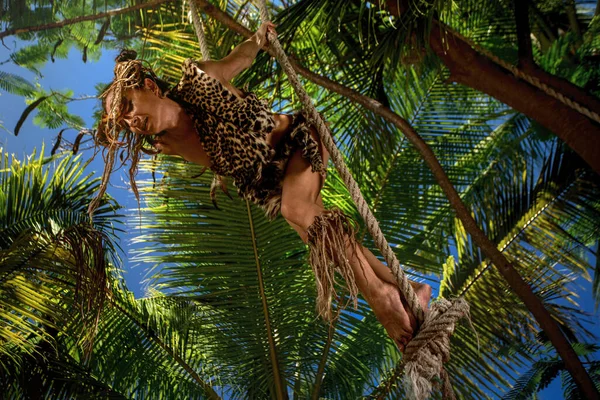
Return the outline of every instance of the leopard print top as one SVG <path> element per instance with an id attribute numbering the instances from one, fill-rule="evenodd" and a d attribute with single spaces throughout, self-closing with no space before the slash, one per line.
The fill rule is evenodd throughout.
<path id="1" fill-rule="evenodd" d="M 279 213 L 281 204 L 281 183 L 289 157 L 298 149 L 302 149 L 302 154 L 310 163 L 313 171 L 325 175 L 325 168 L 318 149 L 318 144 L 310 134 L 309 126 L 301 114 L 293 115 L 290 131 L 274 149 L 267 141 L 268 134 L 272 132 L 275 126 L 273 114 L 265 103 L 252 93 L 246 93 L 244 98 L 237 97 L 220 82 L 204 72 L 195 60 L 187 59 L 181 68 L 183 73 L 179 84 L 167 95 L 183 106 L 187 114 L 191 116 L 202 144 L 211 161 L 211 170 L 218 175 L 232 177 L 239 195 L 262 207 L 269 218 L 274 218 Z"/>

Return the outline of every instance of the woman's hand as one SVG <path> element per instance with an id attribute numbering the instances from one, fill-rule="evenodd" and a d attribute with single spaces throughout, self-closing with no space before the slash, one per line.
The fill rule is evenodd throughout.
<path id="1" fill-rule="evenodd" d="M 270 33 L 277 35 L 277 33 L 275 29 L 275 25 L 271 22 L 267 22 L 262 24 L 256 32 L 254 36 L 257 43 L 260 48 L 264 47 L 268 44 L 268 39 L 267 34 Z"/>

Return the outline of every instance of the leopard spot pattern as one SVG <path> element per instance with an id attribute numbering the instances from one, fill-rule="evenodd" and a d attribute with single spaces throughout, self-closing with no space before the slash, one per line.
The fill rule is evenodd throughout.
<path id="1" fill-rule="evenodd" d="M 309 125 L 301 114 L 293 115 L 290 131 L 278 144 L 276 149 L 269 145 L 267 138 L 275 126 L 273 115 L 265 102 L 261 100 L 253 93 L 246 93 L 245 97 L 239 98 L 227 89 L 222 83 L 205 73 L 193 59 L 187 59 L 182 66 L 182 78 L 176 87 L 168 93 L 169 97 L 180 103 L 193 120 L 201 142 L 211 161 L 211 170 L 216 174 L 232 178 L 239 195 L 263 208 L 268 217 L 272 219 L 279 213 L 281 202 L 281 183 L 289 157 L 298 149 L 302 149 L 302 154 L 310 163 L 313 171 L 325 174 L 325 169 L 318 148 L 318 143 L 311 137 Z"/>

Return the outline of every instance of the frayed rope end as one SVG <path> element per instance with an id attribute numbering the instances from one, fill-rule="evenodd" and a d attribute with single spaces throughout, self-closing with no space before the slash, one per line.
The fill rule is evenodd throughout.
<path id="1" fill-rule="evenodd" d="M 463 297 L 451 300 L 441 299 L 432 304 L 430 311 L 426 315 L 425 320 L 418 333 L 407 346 L 404 356 L 405 364 L 405 372 L 404 381 L 407 393 L 411 399 L 420 400 L 429 398 L 433 389 L 433 383 L 436 378 L 442 379 L 442 386 L 444 398 L 455 399 L 448 375 L 442 365 L 450 359 L 450 338 L 454 330 L 456 322 L 460 319 L 465 318 L 470 322 L 469 307 Z"/>

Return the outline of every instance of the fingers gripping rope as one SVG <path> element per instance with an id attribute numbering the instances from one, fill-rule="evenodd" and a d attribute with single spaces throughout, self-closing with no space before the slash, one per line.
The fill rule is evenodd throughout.
<path id="1" fill-rule="evenodd" d="M 467 303 L 461 299 L 452 301 L 444 300 L 434 303 L 429 313 L 425 315 L 415 294 L 395 255 L 384 236 L 375 217 L 369 208 L 356 182 L 345 165 L 341 154 L 335 145 L 330 131 L 301 84 L 295 72 L 275 35 L 271 35 L 268 42 L 275 52 L 276 57 L 286 73 L 308 116 L 319 133 L 320 138 L 330 154 L 331 159 L 351 194 L 353 200 L 370 233 L 398 281 L 400 292 L 404 295 L 410 310 L 421 326 L 421 330 L 409 344 L 405 355 L 406 367 L 406 381 L 410 384 L 414 398 L 423 399 L 429 397 L 432 387 L 431 382 L 435 376 L 439 376 L 444 380 L 443 393 L 445 397 L 454 398 L 448 376 L 442 364 L 449 359 L 449 341 L 457 320 L 468 315 L 469 309 Z M 259 7 L 262 23 L 269 22 L 269 17 L 265 0 L 259 0 Z"/>

